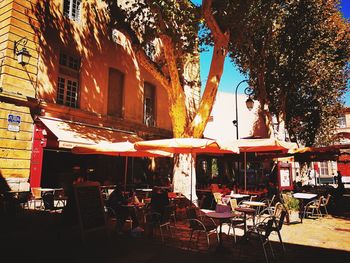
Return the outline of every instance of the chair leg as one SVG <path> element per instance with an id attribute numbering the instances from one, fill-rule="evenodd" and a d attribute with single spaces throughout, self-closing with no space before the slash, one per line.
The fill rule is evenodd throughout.
<path id="1" fill-rule="evenodd" d="M 206 232 L 207 241 L 208 249 L 210 248 L 210 241 L 209 236 Z"/>
<path id="2" fill-rule="evenodd" d="M 325 212 L 328 217 L 328 211 L 326 206 L 324 206 Z"/>
<path id="3" fill-rule="evenodd" d="M 236 243 L 237 242 L 235 233 L 235 229 L 236 228 L 232 227 L 234 239 L 234 243 Z"/>
<path id="4" fill-rule="evenodd" d="M 161 238 L 162 242 L 164 242 L 164 238 L 161 224 L 159 227 L 160 231 Z"/>
<path id="5" fill-rule="evenodd" d="M 260 233 L 259 236 L 263 250 L 266 262 L 267 263 L 269 262 L 267 254 L 265 247 L 265 244 L 261 236 L 260 237 Z"/>
<path id="6" fill-rule="evenodd" d="M 282 239 L 281 235 L 279 230 L 277 230 L 277 232 L 282 248 L 283 252 L 285 252 L 285 247 L 283 242 Z"/>
<path id="7" fill-rule="evenodd" d="M 190 234 L 189 245 L 190 246 L 192 240 L 193 232 L 195 231 L 191 230 Z"/>
<path id="8" fill-rule="evenodd" d="M 275 258 L 274 252 L 271 242 L 270 243 L 269 238 L 267 241 L 269 244 L 271 252 L 272 257 Z"/>

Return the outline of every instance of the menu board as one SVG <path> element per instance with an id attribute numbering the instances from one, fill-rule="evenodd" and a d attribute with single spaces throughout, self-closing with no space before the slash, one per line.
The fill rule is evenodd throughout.
<path id="1" fill-rule="evenodd" d="M 278 166 L 278 171 L 279 189 L 282 190 L 292 190 L 293 188 L 292 181 L 291 168 L 291 164 L 289 163 L 279 163 Z"/>
<path id="2" fill-rule="evenodd" d="M 77 205 L 80 225 L 82 233 L 83 239 L 85 238 L 86 232 L 99 230 L 106 229 L 106 223 L 104 207 L 100 189 L 100 186 L 98 182 L 86 182 L 74 186 L 75 194 Z"/>
<path id="3" fill-rule="evenodd" d="M 290 185 L 290 178 L 289 169 L 281 169 L 280 172 L 280 183 L 281 187 L 289 187 Z"/>

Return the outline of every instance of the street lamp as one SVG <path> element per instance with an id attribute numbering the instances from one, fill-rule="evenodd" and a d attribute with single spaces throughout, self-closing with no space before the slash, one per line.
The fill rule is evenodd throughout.
<path id="1" fill-rule="evenodd" d="M 235 90 L 235 105 L 236 115 L 236 119 L 232 121 L 233 124 L 236 128 L 236 137 L 237 141 L 239 139 L 238 122 L 238 110 L 237 95 L 238 89 L 241 84 L 245 82 L 249 83 L 248 82 L 248 80 L 246 79 L 238 83 Z M 249 86 L 245 88 L 244 92 L 248 97 L 246 101 L 246 105 L 248 109 L 248 110 L 252 110 L 254 106 L 254 102 L 252 98 L 251 97 L 253 93 L 254 89 L 250 86 Z"/>

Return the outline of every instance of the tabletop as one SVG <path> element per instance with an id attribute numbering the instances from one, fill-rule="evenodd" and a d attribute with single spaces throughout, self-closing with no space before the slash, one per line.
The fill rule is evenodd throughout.
<path id="1" fill-rule="evenodd" d="M 225 212 L 221 213 L 217 212 L 208 212 L 204 214 L 207 214 L 205 215 L 211 218 L 220 219 L 226 219 L 234 217 L 234 215 L 230 212 Z"/>
<path id="2" fill-rule="evenodd" d="M 318 194 L 306 193 L 294 193 L 293 196 L 294 198 L 301 199 L 312 199 L 318 196 L 316 195 Z"/>
<path id="3" fill-rule="evenodd" d="M 122 205 L 123 207 L 134 208 L 132 207 L 141 208 L 145 206 L 145 204 L 143 203 L 130 203 Z"/>
<path id="4" fill-rule="evenodd" d="M 147 192 L 152 192 L 152 189 L 148 188 L 139 188 L 134 190 L 138 191 Z"/>
<path id="5" fill-rule="evenodd" d="M 52 188 L 38 188 L 39 191 L 44 192 L 53 192 L 58 189 Z"/>
<path id="6" fill-rule="evenodd" d="M 235 211 L 237 211 L 245 213 L 253 213 L 251 214 L 255 213 L 255 209 L 247 207 L 237 207 L 236 206 Z"/>
<path id="7" fill-rule="evenodd" d="M 243 201 L 243 204 L 251 206 L 265 206 L 266 204 L 262 202 L 254 201 Z"/>
<path id="8" fill-rule="evenodd" d="M 225 197 L 236 198 L 236 199 L 248 197 L 250 196 L 246 194 L 231 194 L 229 195 L 225 195 Z"/>

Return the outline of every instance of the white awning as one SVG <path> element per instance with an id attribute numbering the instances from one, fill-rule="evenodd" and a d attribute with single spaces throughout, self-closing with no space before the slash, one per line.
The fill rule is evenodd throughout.
<path id="1" fill-rule="evenodd" d="M 118 142 L 127 141 L 134 142 L 142 140 L 142 139 L 132 132 L 122 131 L 104 127 L 100 127 L 81 123 L 66 121 L 59 119 L 44 117 L 39 117 L 40 121 L 44 124 L 46 128 L 50 130 L 57 138 L 59 148 L 65 148 L 70 149 L 76 146 L 93 145 L 98 143 L 107 142 L 111 143 Z"/>

